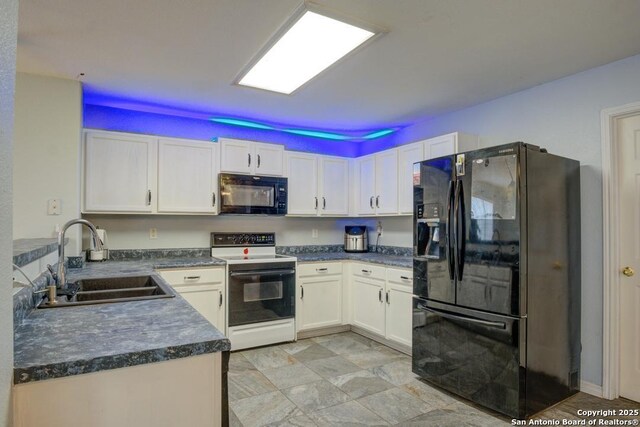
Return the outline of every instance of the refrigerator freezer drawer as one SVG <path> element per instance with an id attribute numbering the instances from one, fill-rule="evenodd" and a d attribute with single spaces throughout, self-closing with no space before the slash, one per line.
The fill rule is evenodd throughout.
<path id="1" fill-rule="evenodd" d="M 526 345 L 521 333 L 525 326 L 526 319 L 483 313 L 472 310 L 467 310 L 414 297 L 413 304 L 413 335 L 412 366 L 413 372 L 436 385 L 492 409 L 513 417 L 523 417 L 526 411 L 525 393 L 524 345 Z"/>

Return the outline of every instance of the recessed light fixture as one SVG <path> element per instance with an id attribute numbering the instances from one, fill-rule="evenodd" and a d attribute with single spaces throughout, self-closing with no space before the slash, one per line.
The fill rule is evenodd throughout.
<path id="1" fill-rule="evenodd" d="M 257 56 L 248 69 L 243 72 L 237 84 L 286 94 L 290 94 L 298 88 L 364 43 L 381 32 L 374 29 L 366 29 L 325 15 L 304 7 L 284 26 Z"/>

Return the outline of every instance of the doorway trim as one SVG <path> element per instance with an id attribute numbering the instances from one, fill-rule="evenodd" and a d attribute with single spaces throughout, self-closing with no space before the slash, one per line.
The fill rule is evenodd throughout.
<path id="1" fill-rule="evenodd" d="M 620 258 L 618 241 L 620 237 L 619 218 L 619 196 L 618 191 L 620 179 L 618 175 L 618 152 L 616 127 L 618 120 L 633 115 L 640 114 L 640 101 L 620 106 L 601 110 L 602 181 L 603 189 L 603 345 L 602 396 L 607 399 L 614 399 L 619 397 L 619 381 L 620 377 L 619 354 L 619 326 L 620 322 L 619 315 Z"/>

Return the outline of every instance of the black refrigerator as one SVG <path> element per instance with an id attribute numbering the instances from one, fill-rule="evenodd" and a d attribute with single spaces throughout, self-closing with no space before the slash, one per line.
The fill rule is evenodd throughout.
<path id="1" fill-rule="evenodd" d="M 412 370 L 428 382 L 494 410 L 515 418 L 528 417 L 578 392 L 580 373 L 580 186 L 579 165 L 577 161 L 550 154 L 536 146 L 519 142 L 415 163 L 413 171 L 414 197 L 414 220 Z"/>

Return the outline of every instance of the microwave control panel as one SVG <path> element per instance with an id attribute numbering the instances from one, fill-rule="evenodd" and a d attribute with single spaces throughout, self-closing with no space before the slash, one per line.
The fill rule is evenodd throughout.
<path id="1" fill-rule="evenodd" d="M 275 233 L 211 233 L 211 247 L 253 246 L 275 246 Z"/>

